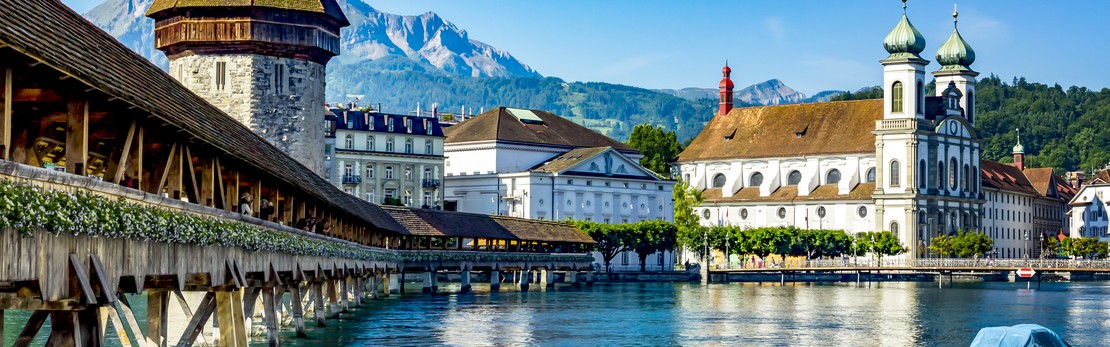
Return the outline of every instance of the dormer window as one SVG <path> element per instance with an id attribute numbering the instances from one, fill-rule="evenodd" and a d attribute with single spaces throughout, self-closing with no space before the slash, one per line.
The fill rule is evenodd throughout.
<path id="1" fill-rule="evenodd" d="M 388 117 L 387 120 L 387 131 L 392 132 L 394 131 L 394 121 L 393 117 Z"/>

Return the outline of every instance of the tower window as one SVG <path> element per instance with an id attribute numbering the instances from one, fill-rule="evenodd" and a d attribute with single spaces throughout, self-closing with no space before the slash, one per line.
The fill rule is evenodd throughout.
<path id="1" fill-rule="evenodd" d="M 920 188 L 927 188 L 927 168 L 925 160 L 919 160 L 919 173 L 917 179 Z"/>
<path id="2" fill-rule="evenodd" d="M 904 88 L 902 82 L 896 81 L 892 86 L 891 90 L 892 100 L 892 112 L 904 112 Z"/>
<path id="3" fill-rule="evenodd" d="M 215 81 L 216 90 L 221 91 L 225 90 L 227 82 L 227 77 L 226 62 L 216 62 Z"/>
<path id="4" fill-rule="evenodd" d="M 974 120 L 975 100 L 973 91 L 967 91 L 967 109 L 965 110 L 967 117 L 968 121 L 974 124 Z"/>
<path id="5" fill-rule="evenodd" d="M 274 75 L 274 90 L 276 95 L 280 95 L 284 93 L 284 85 L 286 81 L 285 74 L 285 66 L 281 64 L 275 64 Z"/>
<path id="6" fill-rule="evenodd" d="M 924 96 L 924 90 L 922 82 L 918 79 L 916 86 L 916 112 L 919 114 L 923 114 Z"/>
<path id="7" fill-rule="evenodd" d="M 959 178 L 958 175 L 958 164 L 955 158 L 951 158 L 949 166 L 949 186 L 951 190 L 956 190 L 958 187 Z"/>
<path id="8" fill-rule="evenodd" d="M 900 186 L 900 170 L 899 172 L 900 166 L 898 160 L 892 160 L 890 163 L 890 174 L 889 179 L 890 177 L 889 185 L 893 187 Z"/>

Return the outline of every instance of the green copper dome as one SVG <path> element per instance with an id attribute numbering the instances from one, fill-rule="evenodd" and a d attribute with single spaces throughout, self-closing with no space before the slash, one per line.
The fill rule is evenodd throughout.
<path id="1" fill-rule="evenodd" d="M 900 21 L 885 38 L 883 44 L 884 48 L 891 55 L 886 59 L 903 58 L 920 58 L 919 54 L 925 49 L 926 43 L 922 35 L 910 22 L 904 12 Z"/>
<path id="2" fill-rule="evenodd" d="M 956 27 L 948 39 L 939 49 L 936 54 L 937 62 L 942 65 L 941 71 L 970 71 L 970 65 L 975 61 L 975 54 L 972 48 L 962 37 Z M 959 16 L 954 11 L 954 17 Z"/>

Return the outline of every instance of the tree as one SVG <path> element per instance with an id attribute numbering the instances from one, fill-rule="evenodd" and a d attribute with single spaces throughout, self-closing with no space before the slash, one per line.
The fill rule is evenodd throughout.
<path id="1" fill-rule="evenodd" d="M 700 229 L 699 218 L 695 213 L 693 208 L 701 204 L 702 200 L 700 192 L 690 187 L 687 183 L 680 180 L 673 188 L 674 210 L 674 223 L 677 228 L 677 243 L 685 248 L 695 250 L 699 253 L 703 253 L 702 247 L 706 241 L 703 230 Z"/>
<path id="2" fill-rule="evenodd" d="M 648 220 L 629 225 L 624 225 L 628 230 L 628 240 L 631 247 L 638 255 L 640 263 L 640 272 L 646 271 L 646 257 L 654 253 L 669 250 L 673 248 L 675 243 L 675 236 L 677 229 L 674 224 L 668 222 L 656 220 Z"/>
<path id="3" fill-rule="evenodd" d="M 931 243 L 928 247 L 929 250 L 938 254 L 938 255 L 945 256 L 953 254 L 952 237 L 947 235 L 938 235 L 931 240 Z"/>
<path id="4" fill-rule="evenodd" d="M 677 139 L 675 132 L 665 130 L 664 128 L 647 124 L 639 124 L 634 127 L 627 144 L 636 149 L 644 156 L 639 160 L 641 165 L 657 174 L 665 177 L 669 177 L 671 173 L 669 161 L 678 156 L 682 149 Z"/>
<path id="5" fill-rule="evenodd" d="M 622 225 L 611 225 L 588 221 L 574 221 L 573 223 L 581 230 L 597 242 L 592 248 L 601 254 L 605 267 L 606 272 L 609 272 L 612 259 L 619 253 L 631 250 L 627 241 L 628 236 Z"/>
<path id="6" fill-rule="evenodd" d="M 1061 247 L 1065 253 L 1072 256 L 1090 259 L 1097 259 L 1106 257 L 1108 254 L 1108 246 L 1106 242 L 1101 242 L 1096 238 L 1065 238 L 1061 244 Z"/>
<path id="7" fill-rule="evenodd" d="M 884 232 L 869 233 L 872 241 L 872 252 L 878 257 L 879 265 L 880 267 L 882 264 L 882 256 L 891 256 L 904 253 L 906 249 L 894 234 L 888 231 L 882 231 Z"/>
<path id="8" fill-rule="evenodd" d="M 993 249 L 993 240 L 981 232 L 973 232 L 959 231 L 952 239 L 952 251 L 955 256 L 962 258 L 967 258 L 977 256 L 982 256 Z"/>

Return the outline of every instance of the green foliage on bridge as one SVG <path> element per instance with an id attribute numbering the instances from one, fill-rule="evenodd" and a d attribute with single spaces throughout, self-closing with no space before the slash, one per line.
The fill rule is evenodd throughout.
<path id="1" fill-rule="evenodd" d="M 132 240 L 212 246 L 240 247 L 250 251 L 390 262 L 412 261 L 489 261 L 520 262 L 569 261 L 588 262 L 593 260 L 587 255 L 513 254 L 509 253 L 487 254 L 471 252 L 423 251 L 401 251 L 376 249 L 340 242 L 313 238 L 226 219 L 130 202 L 120 199 L 114 200 L 84 191 L 73 193 L 48 190 L 7 180 L 0 180 L 0 229 L 13 229 L 25 237 L 40 232 L 128 239 Z"/>

